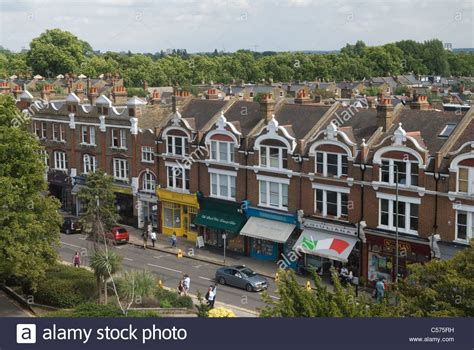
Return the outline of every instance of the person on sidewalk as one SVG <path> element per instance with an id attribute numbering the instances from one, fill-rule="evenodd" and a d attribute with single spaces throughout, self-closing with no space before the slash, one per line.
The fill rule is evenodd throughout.
<path id="1" fill-rule="evenodd" d="M 184 296 L 187 296 L 188 292 L 189 292 L 191 279 L 190 279 L 189 275 L 185 274 L 184 277 L 183 282 L 184 292 Z"/>
<path id="2" fill-rule="evenodd" d="M 153 249 L 155 247 L 155 243 L 157 238 L 156 233 L 155 231 L 151 231 L 150 238 L 151 236 L 152 245 Z"/>
<path id="3" fill-rule="evenodd" d="M 175 248 L 177 247 L 176 242 L 177 244 L 177 237 L 175 232 L 174 231 L 171 237 L 171 248 Z"/>
<path id="4" fill-rule="evenodd" d="M 143 242 L 143 248 L 146 249 L 147 245 L 148 236 L 148 232 L 146 229 L 145 232 L 144 230 L 142 234 Z"/>
<path id="5" fill-rule="evenodd" d="M 375 292 L 377 302 L 382 300 L 384 296 L 385 288 L 384 280 L 381 278 L 377 282 L 375 286 Z"/>
<path id="6" fill-rule="evenodd" d="M 73 258 L 73 263 L 75 267 L 79 268 L 81 263 L 81 259 L 79 254 L 76 250 L 74 257 Z"/>
<path id="7" fill-rule="evenodd" d="M 213 286 L 211 285 L 206 295 L 206 298 L 208 303 L 208 307 L 211 309 L 215 308 L 214 307 L 215 299 L 216 298 L 217 286 L 215 285 Z"/>
<path id="8" fill-rule="evenodd" d="M 178 295 L 181 296 L 183 295 L 184 291 L 184 281 L 182 278 L 179 282 L 177 289 L 178 291 Z"/>

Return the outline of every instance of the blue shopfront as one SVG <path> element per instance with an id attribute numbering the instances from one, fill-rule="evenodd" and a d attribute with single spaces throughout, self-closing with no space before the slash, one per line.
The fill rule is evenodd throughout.
<path id="1" fill-rule="evenodd" d="M 293 214 L 286 214 L 268 210 L 253 207 L 249 207 L 244 210 L 248 220 L 240 232 L 241 235 L 249 237 L 248 241 L 249 247 L 249 255 L 255 259 L 262 260 L 276 261 L 283 258 L 290 251 L 297 239 L 298 231 L 297 224 L 298 226 L 297 216 Z"/>

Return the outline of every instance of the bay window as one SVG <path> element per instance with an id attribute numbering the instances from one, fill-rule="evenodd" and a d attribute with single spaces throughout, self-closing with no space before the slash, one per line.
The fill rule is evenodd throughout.
<path id="1" fill-rule="evenodd" d="M 264 146 L 260 146 L 260 166 L 262 167 L 280 169 L 287 169 L 287 149 L 283 147 Z"/>
<path id="2" fill-rule="evenodd" d="M 316 164 L 316 173 L 320 174 L 324 176 L 335 176 L 339 177 L 348 175 L 348 158 L 346 154 L 337 153 L 321 152 L 316 152 L 316 158 L 315 156 Z"/>
<path id="3" fill-rule="evenodd" d="M 124 159 L 118 158 L 114 158 L 113 161 L 113 171 L 115 180 L 128 181 L 129 175 L 129 168 L 128 161 Z"/>
<path id="4" fill-rule="evenodd" d="M 397 160 L 391 159 L 383 159 L 382 161 L 380 173 L 380 181 L 387 184 L 394 185 L 397 183 L 403 186 L 418 186 L 418 180 L 419 166 L 417 162 Z M 398 169 L 398 179 L 397 176 L 397 167 Z"/>
<path id="5" fill-rule="evenodd" d="M 234 161 L 234 143 L 232 142 L 220 141 L 211 141 L 211 160 L 212 160 L 225 163 L 233 163 Z"/>

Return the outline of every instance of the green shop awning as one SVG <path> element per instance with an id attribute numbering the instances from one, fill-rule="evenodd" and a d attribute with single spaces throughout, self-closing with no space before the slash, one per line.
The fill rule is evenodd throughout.
<path id="1" fill-rule="evenodd" d="M 245 222 L 245 216 L 243 215 L 226 213 L 215 210 L 205 209 L 201 209 L 196 218 L 194 222 L 195 225 L 205 226 L 217 229 L 228 231 L 234 233 L 239 233 L 241 229 Z"/>

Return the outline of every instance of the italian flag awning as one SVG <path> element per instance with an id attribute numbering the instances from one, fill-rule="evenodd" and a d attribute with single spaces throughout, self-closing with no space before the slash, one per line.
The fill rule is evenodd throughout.
<path id="1" fill-rule="evenodd" d="M 293 250 L 317 256 L 319 256 L 343 262 L 347 262 L 347 259 L 354 246 L 357 241 L 357 237 L 333 233 L 329 231 L 318 231 L 307 229 L 305 229 L 300 236 L 293 248 Z"/>

